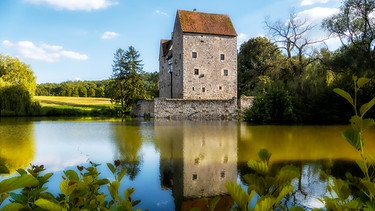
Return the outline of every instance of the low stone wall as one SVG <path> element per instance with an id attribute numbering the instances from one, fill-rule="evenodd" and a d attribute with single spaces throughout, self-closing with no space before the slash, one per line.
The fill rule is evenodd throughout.
<path id="1" fill-rule="evenodd" d="M 209 120 L 222 119 L 227 119 L 229 120 L 237 118 L 237 99 L 223 100 L 194 100 L 172 99 L 165 99 L 155 98 L 154 101 L 154 117 L 157 118 L 183 119 L 205 119 Z"/>
<path id="2" fill-rule="evenodd" d="M 154 101 L 152 100 L 140 100 L 135 104 L 133 106 L 132 111 L 132 115 L 133 115 L 137 117 L 143 117 L 146 115 L 150 117 L 153 117 L 154 115 Z"/>
<path id="3" fill-rule="evenodd" d="M 160 98 L 156 98 L 153 100 L 141 100 L 136 103 L 133 107 L 132 112 L 134 116 L 140 117 L 144 117 L 144 116 L 157 118 L 180 119 L 203 119 L 210 120 L 225 119 L 232 120 L 241 118 L 245 109 L 251 107 L 253 103 L 254 97 L 241 97 L 241 99 L 219 100 L 192 100 Z"/>
<path id="4" fill-rule="evenodd" d="M 252 96 L 243 96 L 239 99 L 238 100 L 238 108 L 240 109 L 242 116 L 244 112 L 244 111 L 249 108 L 253 105 L 254 97 Z"/>

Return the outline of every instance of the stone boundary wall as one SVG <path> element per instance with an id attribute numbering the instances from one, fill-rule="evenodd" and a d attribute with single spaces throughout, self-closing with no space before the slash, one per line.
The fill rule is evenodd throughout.
<path id="1" fill-rule="evenodd" d="M 154 100 L 154 117 L 157 118 L 183 119 L 205 119 L 210 120 L 223 119 L 227 119 L 229 120 L 237 118 L 237 99 L 223 100 L 194 100 L 172 99 L 162 99 L 158 98 Z"/>
<path id="2" fill-rule="evenodd" d="M 243 96 L 239 99 L 238 100 L 238 107 L 240 110 L 242 115 L 244 114 L 245 110 L 249 108 L 253 105 L 254 97 L 255 96 Z"/>
<path id="3" fill-rule="evenodd" d="M 146 113 L 149 117 L 153 117 L 154 115 L 154 100 L 140 100 L 138 101 L 133 106 L 132 111 L 132 115 L 136 116 L 137 117 L 144 117 Z"/>
<path id="4" fill-rule="evenodd" d="M 217 100 L 190 100 L 178 99 L 160 98 L 156 98 L 153 100 L 141 100 L 136 103 L 133 107 L 132 114 L 137 117 L 144 117 L 146 113 L 147 117 L 159 118 L 176 119 L 190 119 L 194 120 L 198 119 L 211 120 L 221 120 L 219 119 L 233 120 L 241 118 L 245 109 L 251 107 L 254 99 L 254 97 L 241 97 L 241 99 Z"/>

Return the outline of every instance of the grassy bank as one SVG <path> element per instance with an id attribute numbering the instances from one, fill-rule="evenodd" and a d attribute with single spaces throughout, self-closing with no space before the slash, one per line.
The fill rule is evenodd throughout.
<path id="1" fill-rule="evenodd" d="M 111 103 L 109 98 L 95 98 L 73 97 L 51 96 L 34 96 L 34 100 L 40 103 L 41 107 L 40 115 L 43 116 L 117 116 L 119 111 L 121 110 L 119 106 Z"/>

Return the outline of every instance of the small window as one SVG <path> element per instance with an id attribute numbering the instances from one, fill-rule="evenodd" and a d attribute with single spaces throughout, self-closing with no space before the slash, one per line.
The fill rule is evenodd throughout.
<path id="1" fill-rule="evenodd" d="M 220 60 L 225 60 L 225 55 L 224 54 L 220 54 Z"/>
<path id="2" fill-rule="evenodd" d="M 202 92 L 205 92 L 205 87 L 203 87 L 202 90 Z"/>
<path id="3" fill-rule="evenodd" d="M 199 75 L 199 69 L 194 69 L 194 75 Z"/>
<path id="4" fill-rule="evenodd" d="M 181 57 L 181 52 L 179 55 L 179 59 L 181 59 L 182 55 Z"/>
<path id="5" fill-rule="evenodd" d="M 197 52 L 192 52 L 192 58 L 197 58 Z"/>
<path id="6" fill-rule="evenodd" d="M 194 91 L 194 87 L 192 87 L 193 92 Z"/>
<path id="7" fill-rule="evenodd" d="M 221 178 L 225 178 L 225 171 L 221 171 Z"/>
<path id="8" fill-rule="evenodd" d="M 228 70 L 224 69 L 223 74 L 224 76 L 228 76 Z"/>
<path id="9" fill-rule="evenodd" d="M 219 90 L 222 90 L 222 88 L 223 87 L 219 86 Z"/>
<path id="10" fill-rule="evenodd" d="M 197 174 L 193 174 L 192 176 L 192 180 L 197 180 Z"/>

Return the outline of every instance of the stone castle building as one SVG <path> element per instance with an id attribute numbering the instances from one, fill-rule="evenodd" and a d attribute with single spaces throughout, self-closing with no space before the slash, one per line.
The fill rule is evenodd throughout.
<path id="1" fill-rule="evenodd" d="M 231 99 L 237 97 L 237 34 L 229 16 L 220 14 L 212 14 L 193 11 L 178 10 L 177 13 L 171 40 L 161 40 L 159 61 L 160 65 L 159 70 L 160 87 L 159 96 L 161 98 L 196 99 Z"/>
<path id="2" fill-rule="evenodd" d="M 133 114 L 136 116 L 143 116 L 147 114 L 152 117 L 159 118 L 182 119 L 237 119 L 244 108 L 251 106 L 253 98 L 241 99 L 237 99 L 237 34 L 229 16 L 227 15 L 206 13 L 194 11 L 178 10 L 177 12 L 172 35 L 170 40 L 161 39 L 159 54 L 159 98 L 156 98 L 152 101 L 139 101 L 133 108 Z"/>

